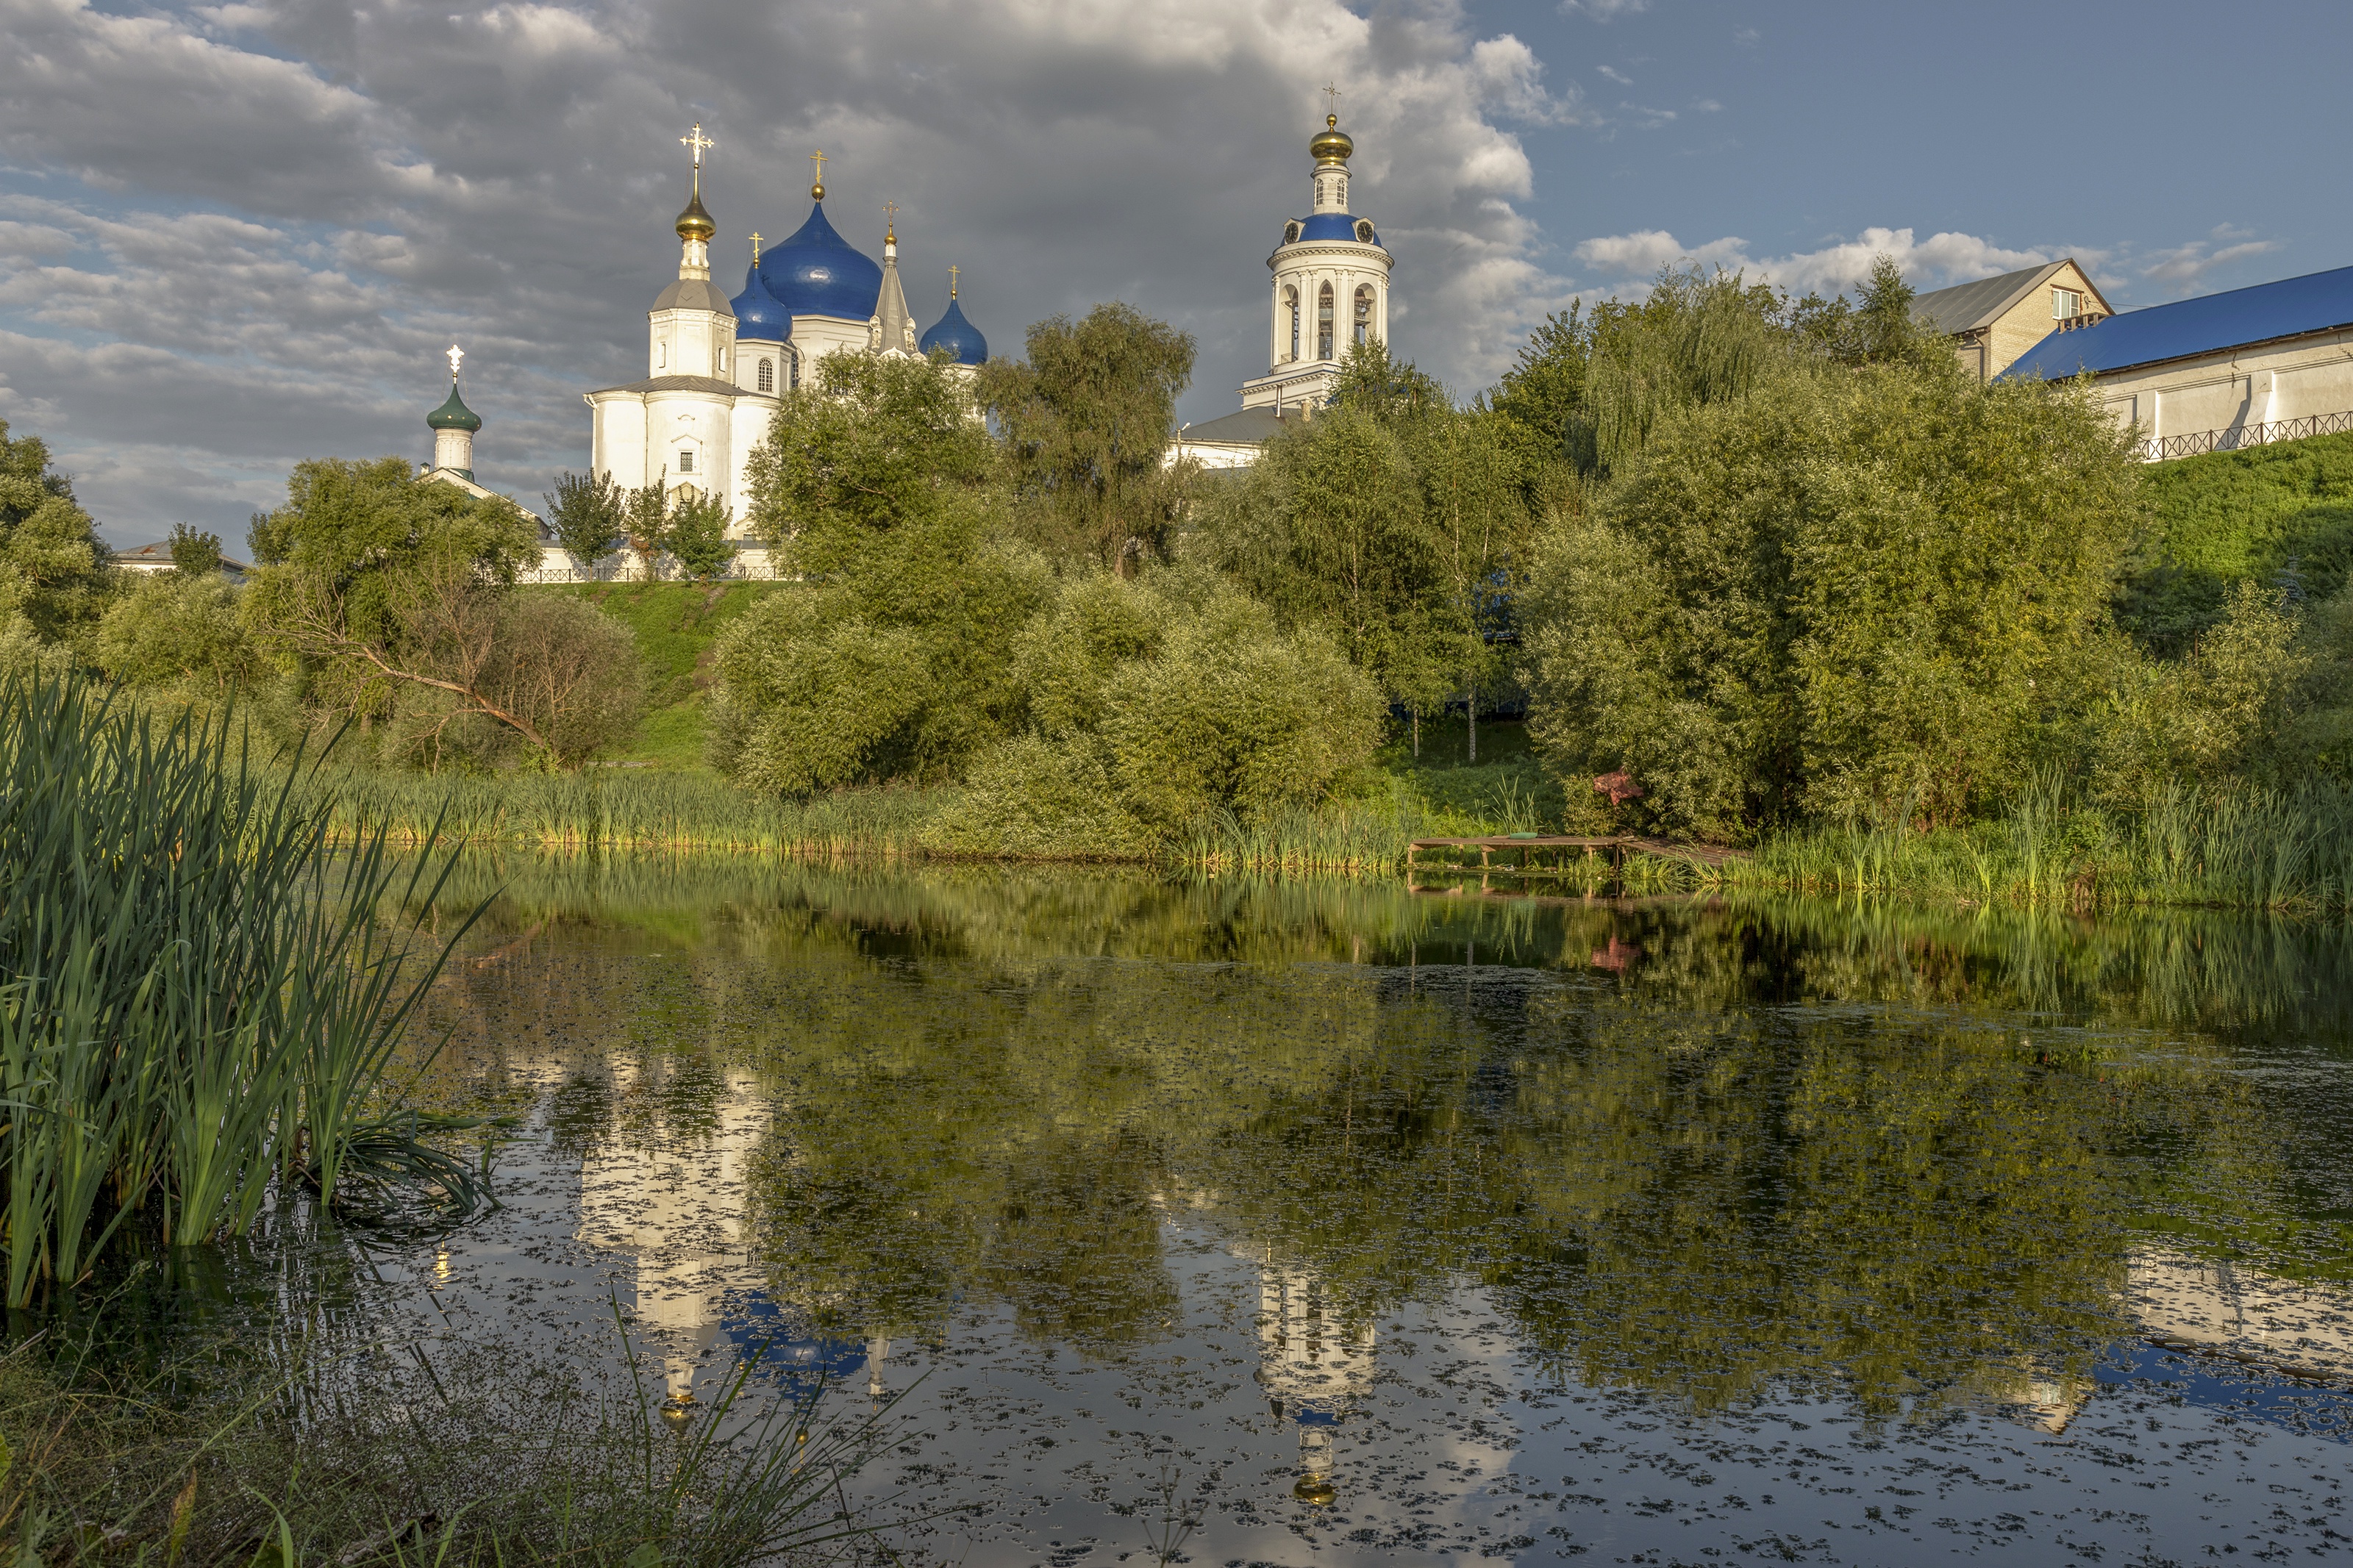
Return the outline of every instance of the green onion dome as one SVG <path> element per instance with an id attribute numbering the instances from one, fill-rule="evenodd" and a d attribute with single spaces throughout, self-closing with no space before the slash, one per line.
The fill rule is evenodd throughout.
<path id="1" fill-rule="evenodd" d="M 434 430 L 460 429 L 470 432 L 478 432 L 482 426 L 482 420 L 467 406 L 460 396 L 457 383 L 454 379 L 447 402 L 427 416 L 427 424 Z"/>

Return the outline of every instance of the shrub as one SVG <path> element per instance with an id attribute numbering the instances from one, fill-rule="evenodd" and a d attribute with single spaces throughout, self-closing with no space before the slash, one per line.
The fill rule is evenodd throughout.
<path id="1" fill-rule="evenodd" d="M 153 574 L 137 583 L 107 610 L 99 626 L 94 650 L 95 662 L 108 676 L 131 687 L 151 689 L 178 686 L 192 695 L 216 693 L 260 673 L 260 657 L 238 614 L 237 590 L 217 571 L 200 575 Z"/>
<path id="2" fill-rule="evenodd" d="M 1975 387 L 1947 364 L 1907 362 L 1853 369 L 1794 367 L 1747 395 L 1666 416 L 1587 514 L 1556 521 L 1523 615 L 1535 735 L 1556 774 L 1573 784 L 1610 770 L 1630 772 L 1647 792 L 1640 814 L 1667 830 L 1722 838 L 1808 814 L 1962 819 L 2065 745 L 2098 683 L 2108 598 L 2138 515 L 2136 470 L 2123 440 L 2084 393 L 2066 387 Z"/>

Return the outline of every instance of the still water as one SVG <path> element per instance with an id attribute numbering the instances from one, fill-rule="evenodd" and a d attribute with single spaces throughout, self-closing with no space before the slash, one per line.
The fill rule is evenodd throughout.
<path id="1" fill-rule="evenodd" d="M 2233 915 L 2080 921 L 1952 908 L 1509 898 L 1456 889 L 1054 872 L 526 861 L 468 866 L 451 910 L 500 889 L 435 998 L 450 1043 L 425 1089 L 448 1104 L 506 1106 L 525 1119 L 497 1155 L 503 1210 L 442 1237 L 374 1245 L 366 1271 L 378 1321 L 419 1335 L 598 1354 L 618 1310 L 671 1394 L 701 1397 L 756 1346 L 763 1389 L 859 1413 L 887 1404 L 900 1440 L 850 1487 L 907 1560 L 969 1564 L 1827 1562 L 2176 1563 L 2337 1556 L 2353 1545 L 2353 940 L 2344 929 Z"/>

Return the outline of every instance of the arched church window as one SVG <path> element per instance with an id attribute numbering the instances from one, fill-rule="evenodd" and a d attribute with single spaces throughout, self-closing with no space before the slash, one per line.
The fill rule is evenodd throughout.
<path id="1" fill-rule="evenodd" d="M 719 351 L 718 362 L 718 368 L 723 376 L 728 372 L 729 351 L 723 348 Z"/>
<path id="2" fill-rule="evenodd" d="M 667 342 L 657 343 L 657 363 L 656 366 L 657 370 L 666 369 L 667 363 Z"/>
<path id="3" fill-rule="evenodd" d="M 1316 202 L 1319 206 L 1323 205 L 1326 199 L 1327 183 L 1324 180 L 1319 178 L 1316 182 L 1316 192 L 1315 196 Z"/>
<path id="4" fill-rule="evenodd" d="M 1320 286 L 1317 318 L 1318 358 L 1328 361 L 1335 357 L 1335 300 L 1333 287 L 1328 281 Z"/>
<path id="5" fill-rule="evenodd" d="M 775 389 L 775 369 L 773 360 L 764 357 L 757 363 L 757 390 L 762 393 L 773 393 Z"/>
<path id="6" fill-rule="evenodd" d="M 1357 345 L 1366 345 L 1370 335 L 1374 300 L 1374 292 L 1368 284 L 1356 289 L 1354 307 L 1353 341 Z"/>
<path id="7" fill-rule="evenodd" d="M 1289 351 L 1286 357 L 1294 362 L 1300 357 L 1302 331 L 1301 310 L 1297 289 L 1287 287 L 1283 291 L 1289 323 Z"/>
<path id="8" fill-rule="evenodd" d="M 788 350 L 786 358 L 789 370 L 789 386 L 796 389 L 801 384 L 801 359 L 797 351 Z"/>

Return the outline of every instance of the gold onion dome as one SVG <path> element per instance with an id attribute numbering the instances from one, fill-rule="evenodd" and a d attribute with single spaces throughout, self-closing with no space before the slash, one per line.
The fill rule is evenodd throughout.
<path id="1" fill-rule="evenodd" d="M 1337 130 L 1336 115 L 1327 115 L 1326 129 L 1311 142 L 1310 152 L 1321 163 L 1331 164 L 1344 163 L 1353 153 L 1353 142 L 1346 134 Z"/>
<path id="2" fill-rule="evenodd" d="M 715 224 L 701 202 L 698 190 L 691 198 L 689 203 L 677 220 L 676 231 L 681 239 L 709 241 L 715 236 Z"/>

